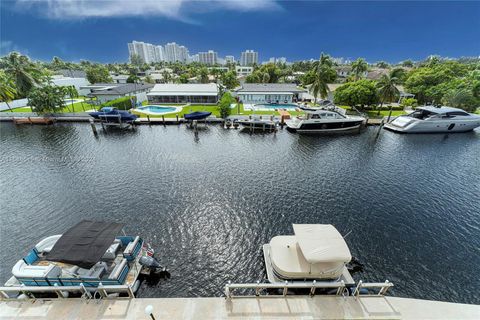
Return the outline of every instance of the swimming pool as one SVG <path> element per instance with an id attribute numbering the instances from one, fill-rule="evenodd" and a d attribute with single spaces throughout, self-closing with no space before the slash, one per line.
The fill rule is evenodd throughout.
<path id="1" fill-rule="evenodd" d="M 263 103 L 265 104 L 247 105 L 244 104 L 244 109 L 247 110 L 269 111 L 273 111 L 276 109 L 281 109 L 294 110 L 299 107 L 298 106 L 298 105 L 290 103 L 283 104 Z"/>
<path id="2" fill-rule="evenodd" d="M 167 114 L 180 112 L 182 109 L 182 107 L 170 106 L 149 105 L 139 107 L 133 110 L 135 111 L 143 113 L 152 115 Z"/>

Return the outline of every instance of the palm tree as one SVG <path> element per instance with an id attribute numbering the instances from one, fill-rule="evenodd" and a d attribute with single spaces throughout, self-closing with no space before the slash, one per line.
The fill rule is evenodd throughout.
<path id="1" fill-rule="evenodd" d="M 12 79 L 6 76 L 4 72 L 0 70 L 0 100 L 1 102 L 5 102 L 10 111 L 13 112 L 13 111 L 8 103 L 14 99 L 16 94 L 16 90 Z"/>
<path id="2" fill-rule="evenodd" d="M 357 80 L 360 79 L 362 74 L 368 70 L 368 65 L 366 61 L 362 58 L 359 58 L 353 62 L 351 66 L 352 66 L 352 71 L 355 75 L 355 79 Z"/>
<path id="3" fill-rule="evenodd" d="M 66 94 L 70 97 L 72 110 L 70 111 L 75 112 L 74 109 L 73 105 L 74 103 L 74 98 L 77 98 L 78 96 L 78 92 L 75 87 L 75 86 L 71 85 L 73 86 L 68 86 L 64 89 L 66 89 Z M 82 103 L 82 107 L 83 109 L 83 105 Z"/>
<path id="4" fill-rule="evenodd" d="M 333 62 L 329 56 L 322 53 L 318 61 L 313 62 L 313 77 L 309 84 L 310 86 L 310 91 L 314 98 L 314 103 L 318 102 L 317 101 L 317 97 L 320 95 L 321 98 L 326 98 L 328 94 L 329 90 L 328 86 L 328 82 L 334 80 L 335 75 L 335 71 L 333 69 Z"/>
<path id="5" fill-rule="evenodd" d="M 381 103 L 380 108 L 378 112 L 379 113 L 382 107 L 384 102 L 389 101 L 393 101 L 399 94 L 399 89 L 395 86 L 398 82 L 397 78 L 390 75 L 384 74 L 381 78 L 377 84 L 378 89 L 378 93 L 381 98 Z M 392 111 L 392 106 L 390 105 L 389 115 L 387 121 L 387 123 L 390 119 Z"/>
<path id="6" fill-rule="evenodd" d="M 36 85 L 40 83 L 43 77 L 43 73 L 36 65 L 31 62 L 27 56 L 21 55 L 16 52 L 12 52 L 7 56 L 2 59 L 2 65 L 4 65 L 4 69 L 7 74 L 11 75 L 16 86 L 17 92 L 21 97 L 25 97 L 32 88 Z"/>
<path id="7" fill-rule="evenodd" d="M 169 72 L 166 70 L 165 69 L 162 73 L 162 76 L 164 83 L 169 83 L 172 77 L 171 76 L 170 72 Z"/>

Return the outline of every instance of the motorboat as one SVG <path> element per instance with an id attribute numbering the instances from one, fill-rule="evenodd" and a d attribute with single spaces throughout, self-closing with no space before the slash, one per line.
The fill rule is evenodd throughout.
<path id="1" fill-rule="evenodd" d="M 196 112 L 189 113 L 184 115 L 185 120 L 191 121 L 196 120 L 201 120 L 205 119 L 211 115 L 213 113 L 211 112 L 196 111 Z"/>
<path id="2" fill-rule="evenodd" d="M 468 113 L 461 109 L 443 106 L 423 106 L 421 107 L 417 107 L 415 111 L 407 115 L 402 115 L 395 118 L 395 119 L 384 125 L 384 128 L 395 132 L 404 133 L 437 133 L 460 132 L 468 132 L 480 126 L 480 115 Z"/>
<path id="3" fill-rule="evenodd" d="M 264 119 L 261 117 L 254 117 L 256 116 L 245 119 L 238 120 L 238 124 L 242 125 L 245 129 L 256 130 L 270 131 L 275 130 L 278 125 L 278 121 L 271 119 Z"/>
<path id="4" fill-rule="evenodd" d="M 323 106 L 319 108 L 303 106 L 300 106 L 297 110 L 304 114 L 301 114 L 285 121 L 288 130 L 292 132 L 305 133 L 317 133 L 340 132 L 359 130 L 366 120 L 364 117 L 346 115 L 346 111 L 333 105 L 328 106 Z"/>
<path id="5" fill-rule="evenodd" d="M 131 123 L 137 119 L 137 115 L 132 114 L 127 111 L 123 111 L 113 107 L 103 107 L 98 111 L 94 112 L 90 112 L 89 115 L 96 119 L 106 122 L 111 123 Z"/>
<path id="6" fill-rule="evenodd" d="M 45 238 L 40 241 L 21 259 L 12 267 L 12 277 L 5 283 L 5 287 L 18 287 L 29 286 L 49 288 L 54 287 L 63 287 L 82 286 L 88 290 L 95 290 L 101 285 L 114 287 L 127 285 L 134 291 L 138 288 L 139 282 L 138 278 L 141 273 L 161 272 L 165 270 L 153 256 L 155 251 L 139 236 L 119 235 L 123 228 L 123 223 L 83 220 L 72 227 L 62 234 L 54 235 Z"/>
<path id="7" fill-rule="evenodd" d="M 336 282 L 342 281 L 347 285 L 352 285 L 355 283 L 346 265 L 352 260 L 350 251 L 344 239 L 337 229 L 333 225 L 327 224 L 293 224 L 293 228 L 295 235 L 283 235 L 273 237 L 269 243 L 263 245 L 263 250 L 268 281 L 272 283 L 283 283 L 287 281 L 292 283 L 309 281 Z"/>

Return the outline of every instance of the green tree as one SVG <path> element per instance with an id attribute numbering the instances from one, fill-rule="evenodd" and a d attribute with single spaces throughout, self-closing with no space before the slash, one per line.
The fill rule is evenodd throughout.
<path id="1" fill-rule="evenodd" d="M 383 61 L 379 61 L 376 63 L 376 67 L 384 69 L 390 68 L 390 66 L 387 62 Z"/>
<path id="2" fill-rule="evenodd" d="M 221 118 L 225 119 L 226 118 L 230 115 L 231 111 L 231 107 L 230 107 L 234 100 L 230 93 L 229 92 L 225 92 L 222 96 L 222 97 L 217 107 L 218 110 L 220 114 Z"/>
<path id="3" fill-rule="evenodd" d="M 441 101 L 445 104 L 449 106 L 463 109 L 469 112 L 475 112 L 475 111 L 479 105 L 479 99 L 474 97 L 473 92 L 465 88 L 458 88 L 449 90 L 443 97 Z"/>
<path id="4" fill-rule="evenodd" d="M 352 67 L 352 71 L 355 76 L 355 80 L 358 80 L 363 77 L 362 76 L 368 69 L 368 65 L 366 61 L 362 58 L 359 58 L 353 62 L 351 66 Z"/>
<path id="5" fill-rule="evenodd" d="M 58 70 L 67 68 L 66 63 L 62 61 L 59 57 L 55 56 L 54 56 L 51 63 L 51 68 L 54 70 Z"/>
<path id="6" fill-rule="evenodd" d="M 247 83 L 260 83 L 261 81 L 258 73 L 253 73 L 251 74 L 246 76 L 245 81 Z"/>
<path id="7" fill-rule="evenodd" d="M 374 81 L 370 80 L 363 79 L 353 82 L 349 82 L 344 84 L 336 89 L 334 95 L 334 100 L 336 104 L 340 104 L 350 106 L 350 107 L 359 106 L 363 109 L 363 106 L 376 104 L 378 101 L 377 89 Z"/>
<path id="8" fill-rule="evenodd" d="M 231 90 L 235 88 L 240 84 L 237 78 L 236 72 L 233 70 L 232 70 L 222 74 L 221 79 L 222 84 L 228 89 Z"/>
<path id="9" fill-rule="evenodd" d="M 380 98 L 381 104 L 377 114 L 379 114 L 384 102 L 393 102 L 399 95 L 399 90 L 396 86 L 398 79 L 389 75 L 383 75 L 377 84 L 378 91 L 378 95 Z M 389 115 L 387 121 L 389 121 L 391 116 L 392 110 L 392 105 L 390 105 Z"/>
<path id="10" fill-rule="evenodd" d="M 126 82 L 129 83 L 138 83 L 141 79 L 137 76 L 138 75 L 132 74 L 127 78 Z"/>
<path id="11" fill-rule="evenodd" d="M 155 82 L 153 78 L 149 75 L 147 75 L 144 79 L 144 81 L 145 83 L 154 84 Z"/>
<path id="12" fill-rule="evenodd" d="M 305 78 L 306 82 L 305 85 L 309 86 L 310 92 L 314 97 L 314 103 L 318 102 L 317 101 L 317 97 L 326 98 L 329 91 L 328 84 L 334 81 L 336 77 L 336 72 L 333 67 L 333 63 L 330 57 L 322 53 L 318 61 L 314 62 L 311 69 L 307 74 Z"/>
<path id="13" fill-rule="evenodd" d="M 41 87 L 36 87 L 29 92 L 28 97 L 30 106 L 35 109 L 36 112 L 45 114 L 52 113 L 59 111 L 64 108 L 65 91 L 62 87 L 51 85 L 45 85 Z"/>
<path id="14" fill-rule="evenodd" d="M 400 104 L 403 108 L 407 107 L 416 108 L 418 105 L 418 103 L 416 99 L 414 98 L 404 98 L 406 99 L 402 99 Z"/>
<path id="15" fill-rule="evenodd" d="M 1 58 L 0 67 L 4 70 L 6 74 L 10 75 L 15 84 L 17 94 L 17 98 L 24 98 L 34 86 L 42 83 L 45 79 L 44 72 L 38 66 L 31 62 L 29 58 L 16 52 L 12 52 L 7 56 Z"/>
<path id="16" fill-rule="evenodd" d="M 200 83 L 209 83 L 208 71 L 207 68 L 203 67 L 199 70 L 199 75 L 198 73 Z"/>
<path id="17" fill-rule="evenodd" d="M 392 69 L 390 72 L 390 77 L 394 77 L 397 79 L 397 83 L 400 84 L 404 83 L 405 80 L 407 76 L 407 73 L 405 69 L 400 67 L 399 67 Z"/>
<path id="18" fill-rule="evenodd" d="M 91 84 L 98 83 L 109 83 L 113 81 L 111 77 L 107 68 L 103 66 L 99 65 L 95 66 L 93 66 L 89 67 L 86 71 L 86 75 L 87 79 Z"/>
<path id="19" fill-rule="evenodd" d="M 143 59 L 137 54 L 132 54 L 130 57 L 130 62 L 133 66 L 140 67 L 144 64 Z"/>
<path id="20" fill-rule="evenodd" d="M 402 65 L 403 66 L 408 68 L 412 68 L 414 65 L 414 63 L 410 60 L 406 60 L 401 63 Z"/>
<path id="21" fill-rule="evenodd" d="M 188 77 L 186 74 L 181 74 L 183 75 L 180 75 L 178 79 L 178 83 L 182 83 L 185 84 L 189 82 Z"/>
<path id="22" fill-rule="evenodd" d="M 166 70 L 165 69 L 162 73 L 162 78 L 164 83 L 168 83 L 172 80 L 172 76 L 170 72 Z"/>
<path id="23" fill-rule="evenodd" d="M 453 61 L 438 61 L 415 69 L 408 73 L 407 77 L 404 84 L 406 91 L 415 95 L 419 103 L 439 103 L 447 92 L 455 87 L 464 86 L 467 81 L 469 86 L 472 85 L 475 80 L 473 75 L 469 76 L 469 71 L 466 65 Z"/>
<path id="24" fill-rule="evenodd" d="M 5 102 L 10 111 L 13 112 L 13 111 L 8 103 L 15 99 L 16 91 L 15 85 L 13 81 L 9 76 L 8 78 L 4 71 L 0 69 L 0 102 Z"/>

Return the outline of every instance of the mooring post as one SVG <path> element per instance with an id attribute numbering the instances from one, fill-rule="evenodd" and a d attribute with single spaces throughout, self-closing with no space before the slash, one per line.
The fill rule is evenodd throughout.
<path id="1" fill-rule="evenodd" d="M 98 134 L 96 128 L 95 124 L 93 119 L 89 119 L 90 124 L 93 132 L 95 136 Z"/>

